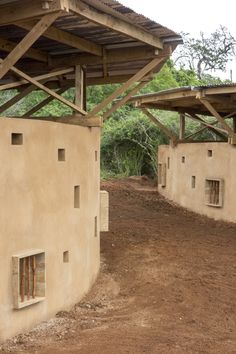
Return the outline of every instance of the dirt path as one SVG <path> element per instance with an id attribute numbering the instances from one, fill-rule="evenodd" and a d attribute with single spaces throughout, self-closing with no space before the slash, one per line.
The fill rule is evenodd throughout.
<path id="1" fill-rule="evenodd" d="M 217 222 L 193 214 L 169 204 L 155 192 L 148 190 L 138 190 L 136 182 L 123 182 L 108 182 L 103 185 L 110 193 L 110 232 L 102 234 L 101 241 L 102 267 L 98 280 L 89 295 L 69 312 L 59 313 L 56 318 L 39 326 L 28 334 L 19 336 L 2 347 L 3 352 L 44 353 L 118 354 L 131 353 L 189 354 L 193 353 L 236 354 L 236 282 L 235 275 L 236 225 Z"/>

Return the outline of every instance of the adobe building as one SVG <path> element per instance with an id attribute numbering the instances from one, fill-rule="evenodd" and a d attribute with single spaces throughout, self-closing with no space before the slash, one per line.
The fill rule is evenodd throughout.
<path id="1" fill-rule="evenodd" d="M 151 94 L 133 97 L 130 101 L 135 103 L 170 139 L 170 144 L 159 146 L 158 155 L 158 190 L 165 197 L 195 212 L 217 219 L 236 222 L 236 144 L 236 84 L 225 85 L 190 87 L 185 87 L 168 90 Z M 179 135 L 158 118 L 158 110 L 174 111 L 179 113 Z M 189 135 L 186 134 L 185 124 L 188 118 L 198 123 L 195 132 Z M 205 130 L 209 131 L 212 138 L 208 140 L 204 139 L 202 134 Z"/>
<path id="2" fill-rule="evenodd" d="M 100 231 L 108 230 L 108 194 L 100 189 L 100 137 L 102 122 L 144 86 L 162 66 L 181 40 L 176 33 L 136 13 L 114 0 L 0 0 L 0 91 L 15 90 L 15 96 L 1 102 L 0 111 L 0 230 L 0 275 L 1 279 L 0 300 L 0 341 L 9 338 L 56 314 L 60 310 L 68 308 L 81 299 L 93 284 L 98 274 L 100 261 Z M 110 96 L 88 112 L 86 105 L 86 86 L 104 84 L 121 83 Z M 7 110 L 15 104 L 20 105 L 22 99 L 36 90 L 44 91 L 47 95 L 43 100 L 34 104 L 19 116 L 10 117 Z M 41 108 L 46 106 L 53 100 L 57 100 L 71 109 L 71 115 L 64 117 L 42 116 Z M 61 95 L 70 88 L 74 88 L 75 98 L 73 102 Z M 119 102 L 113 101 L 119 96 L 123 96 Z M 124 93 L 132 87 L 128 96 Z"/>

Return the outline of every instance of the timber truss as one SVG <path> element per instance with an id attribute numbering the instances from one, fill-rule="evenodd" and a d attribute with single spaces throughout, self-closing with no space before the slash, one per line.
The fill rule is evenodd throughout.
<path id="1" fill-rule="evenodd" d="M 228 85 L 207 86 L 195 87 L 186 87 L 168 90 L 146 95 L 134 96 L 128 100 L 133 103 L 142 110 L 145 115 L 167 135 L 174 146 L 180 143 L 195 142 L 196 137 L 205 130 L 209 130 L 214 136 L 216 141 L 223 142 L 227 141 L 232 144 L 236 144 L 236 84 L 230 84 Z M 158 117 L 156 111 L 154 114 L 149 110 L 161 110 L 174 111 L 179 113 L 179 132 L 178 134 L 162 123 Z M 186 135 L 186 118 L 190 119 L 198 123 L 200 127 L 190 135 Z M 207 117 L 214 117 L 210 119 Z"/>
<path id="2" fill-rule="evenodd" d="M 88 126 L 101 126 L 102 119 L 106 119 L 117 109 L 124 104 L 146 84 L 161 67 L 180 41 L 180 37 L 173 32 L 131 11 L 127 14 L 127 9 L 115 1 L 91 0 L 3 0 L 4 5 L 0 6 L 0 90 L 7 90 L 16 89 L 18 94 L 0 106 L 0 114 L 4 116 L 4 112 L 35 90 L 40 90 L 48 94 L 46 98 L 23 114 L 21 117 L 43 119 Z M 88 113 L 86 106 L 86 85 L 119 83 L 123 84 L 107 98 Z M 54 99 L 71 108 L 74 116 L 57 118 L 34 116 L 39 110 L 47 105 Z M 71 87 L 75 87 L 75 98 L 73 103 L 61 95 Z M 115 99 L 121 96 L 125 97 L 112 104 Z M 128 95 L 124 96 L 127 90 L 130 90 Z M 102 118 L 97 115 L 102 112 Z"/>

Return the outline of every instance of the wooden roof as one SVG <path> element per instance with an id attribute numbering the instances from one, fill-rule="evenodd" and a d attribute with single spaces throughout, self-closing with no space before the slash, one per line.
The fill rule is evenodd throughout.
<path id="1" fill-rule="evenodd" d="M 229 84 L 227 85 L 216 85 L 192 87 L 184 87 L 172 89 L 144 95 L 134 96 L 128 101 L 135 103 L 136 106 L 147 108 L 171 111 L 175 111 L 181 113 L 198 114 L 207 116 L 211 115 L 209 108 L 209 104 L 222 116 L 236 116 L 236 84 Z"/>
<path id="2" fill-rule="evenodd" d="M 114 0 L 7 0 L 0 0 L 0 58 L 4 59 L 12 48 L 23 39 L 26 34 L 43 15 L 60 9 L 63 13 L 44 34 L 34 43 L 32 47 L 14 66 L 31 76 L 38 76 L 55 69 L 69 67 L 75 65 L 86 65 L 88 84 L 120 82 L 124 82 L 148 63 L 152 58 L 157 57 L 167 59 L 171 53 L 181 41 L 181 37 L 171 30 L 143 16 L 138 14 Z M 10 71 L 0 82 L 2 84 L 13 80 Z M 73 81 L 73 74 L 61 77 Z M 155 68 L 156 73 L 161 67 L 163 62 Z"/>

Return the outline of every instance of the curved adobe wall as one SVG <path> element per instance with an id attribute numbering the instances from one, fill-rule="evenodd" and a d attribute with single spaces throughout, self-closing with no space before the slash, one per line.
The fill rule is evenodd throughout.
<path id="1" fill-rule="evenodd" d="M 0 119 L 0 225 L 1 229 L 0 238 L 1 245 L 0 252 L 0 276 L 1 280 L 0 299 L 0 339 L 2 340 L 29 328 L 33 325 L 52 316 L 58 311 L 69 307 L 80 299 L 88 291 L 95 279 L 99 269 L 99 191 L 99 174 L 100 128 L 90 128 L 58 123 L 19 119 Z M 46 275 L 46 295 L 43 301 L 21 309 L 13 309 L 13 294 L 20 291 L 12 280 L 12 273 L 13 269 L 12 256 L 33 250 L 45 251 Z M 79 186 L 79 200 L 74 201 L 74 186 Z M 58 161 L 58 149 L 64 149 L 65 159 L 63 157 L 63 150 L 59 151 L 60 157 L 63 161 Z"/>
<path id="2" fill-rule="evenodd" d="M 166 185 L 158 187 L 160 193 L 169 199 L 195 212 L 206 215 L 213 218 L 234 222 L 236 222 L 236 147 L 227 143 L 192 143 L 180 144 L 174 148 L 170 146 L 164 145 L 159 147 L 158 159 L 158 163 L 166 165 Z M 211 183 L 218 183 L 220 187 L 219 193 L 220 197 L 219 203 L 209 203 L 209 187 Z"/>

